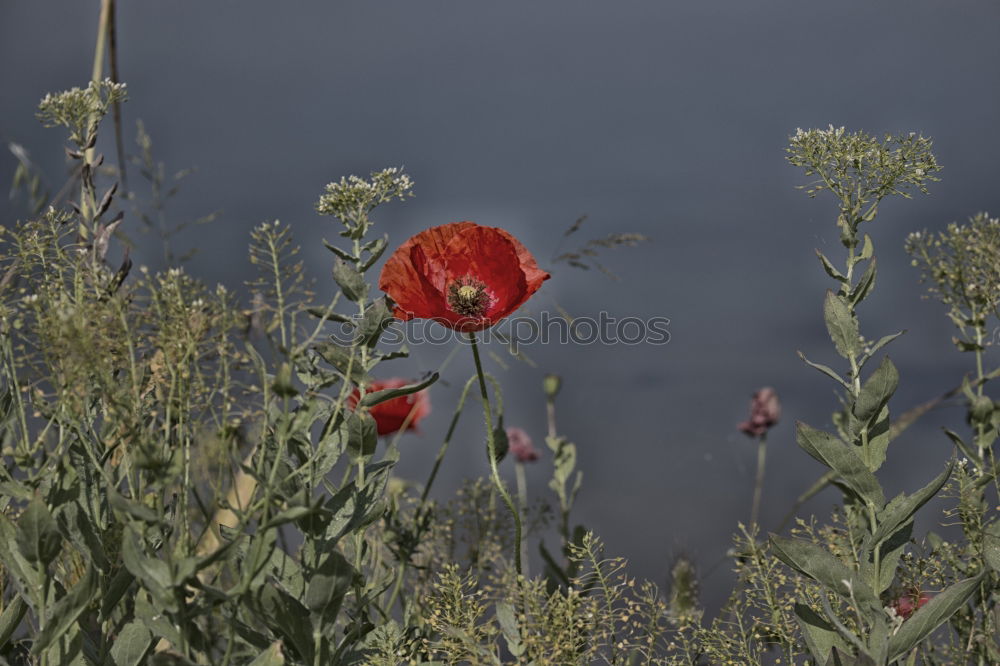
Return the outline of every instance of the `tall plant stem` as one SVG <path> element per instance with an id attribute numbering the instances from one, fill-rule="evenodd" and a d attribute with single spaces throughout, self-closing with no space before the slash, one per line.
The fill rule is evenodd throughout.
<path id="1" fill-rule="evenodd" d="M 766 441 L 766 433 L 759 438 L 757 454 L 757 463 L 751 515 L 751 526 L 757 526 L 758 522 L 763 486 L 765 472 L 767 439 Z"/>
<path id="2" fill-rule="evenodd" d="M 101 5 L 91 77 L 92 82 L 99 82 L 102 78 L 104 67 L 104 58 L 109 30 L 112 5 L 112 0 L 102 0 Z M 86 150 L 86 163 L 92 163 L 95 152 L 95 148 L 91 147 Z"/>
<path id="3" fill-rule="evenodd" d="M 435 480 L 444 457 L 447 452 L 468 393 L 475 378 L 471 377 L 466 383 L 461 394 L 447 432 L 435 459 L 433 467 L 427 481 L 424 485 L 420 499 L 420 510 L 424 508 L 432 486 Z"/>
<path id="4" fill-rule="evenodd" d="M 522 514 L 526 514 L 528 506 L 527 484 L 525 466 L 522 462 L 517 462 L 515 466 L 518 500 L 519 509 Z M 527 560 L 527 542 L 521 544 L 522 561 L 525 577 L 530 577 L 529 564 Z"/>
<path id="5" fill-rule="evenodd" d="M 469 332 L 469 337 L 472 347 L 475 366 L 481 393 L 487 437 L 487 452 L 494 483 L 497 489 L 513 516 L 515 531 L 514 553 L 515 557 L 515 568 L 519 578 L 522 574 L 521 546 L 522 540 L 522 528 L 520 515 L 516 505 L 502 481 L 499 475 L 495 451 L 495 440 L 492 413 L 476 337 L 474 332 Z"/>

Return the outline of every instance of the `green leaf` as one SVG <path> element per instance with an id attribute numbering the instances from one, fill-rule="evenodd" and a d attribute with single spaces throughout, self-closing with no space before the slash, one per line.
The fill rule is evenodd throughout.
<path id="1" fill-rule="evenodd" d="M 177 627 L 173 623 L 169 615 L 164 613 L 164 609 L 151 598 L 147 590 L 139 588 L 134 596 L 134 618 L 148 628 L 156 639 L 161 638 L 173 645 L 181 645 L 181 637 Z M 148 662 L 152 662 L 152 658 Z"/>
<path id="2" fill-rule="evenodd" d="M 888 407 L 884 406 L 875 421 L 869 430 L 869 451 L 870 459 L 868 467 L 872 471 L 878 470 L 885 461 L 888 447 L 891 440 L 891 425 Z"/>
<path id="3" fill-rule="evenodd" d="M 837 351 L 844 359 L 856 358 L 860 350 L 859 331 L 858 322 L 847 303 L 842 297 L 828 290 L 824 302 L 824 319 L 829 333 Z"/>
<path id="4" fill-rule="evenodd" d="M 864 655 L 870 658 L 872 666 L 876 666 L 889 663 L 887 657 L 889 647 L 888 642 L 891 629 L 888 615 L 884 612 L 881 612 L 868 629 L 866 641 L 866 648 L 863 652 Z"/>
<path id="5" fill-rule="evenodd" d="M 770 540 L 777 557 L 794 569 L 824 585 L 848 601 L 853 597 L 863 606 L 862 612 L 875 613 L 882 613 L 882 606 L 873 591 L 859 576 L 857 572 L 849 568 L 833 555 L 815 543 L 801 539 L 770 534 Z"/>
<path id="6" fill-rule="evenodd" d="M 111 648 L 110 652 L 112 660 L 115 666 L 141 666 L 153 642 L 153 636 L 147 627 L 140 621 L 131 621 L 119 633 L 117 638 Z"/>
<path id="7" fill-rule="evenodd" d="M 402 387 L 380 390 L 365 394 L 361 399 L 359 404 L 364 407 L 371 407 L 386 401 L 415 393 L 424 389 L 435 383 L 439 378 L 439 373 L 433 372 L 429 377 L 419 382 L 407 385 Z"/>
<path id="8" fill-rule="evenodd" d="M 546 437 L 546 443 L 554 452 L 554 464 L 553 477 L 550 481 L 549 485 L 564 503 L 569 498 L 566 494 L 565 485 L 575 468 L 577 453 L 575 445 L 562 437 Z"/>
<path id="9" fill-rule="evenodd" d="M 796 436 L 800 447 L 821 463 L 838 473 L 844 484 L 866 503 L 870 503 L 880 509 L 885 503 L 883 491 L 879 482 L 852 448 L 830 434 L 815 429 L 802 422 L 797 422 L 797 431 Z"/>
<path id="10" fill-rule="evenodd" d="M 262 621 L 286 639 L 288 643 L 298 654 L 299 659 L 312 664 L 314 657 L 314 646 L 308 610 L 299 602 L 283 591 L 271 585 L 267 585 L 261 588 L 253 602 L 256 611 Z"/>
<path id="11" fill-rule="evenodd" d="M 863 654 L 856 656 L 850 654 L 850 651 L 845 651 L 835 647 L 831 649 L 831 658 L 826 662 L 825 666 L 878 666 L 872 658 L 867 655 Z"/>
<path id="12" fill-rule="evenodd" d="M 38 570 L 25 558 L 17 544 L 18 529 L 14 522 L 4 513 L 0 513 L 0 560 L 12 578 L 21 595 L 32 603 L 37 603 L 38 597 L 42 592 L 42 578 Z"/>
<path id="13" fill-rule="evenodd" d="M 276 545 L 274 532 L 270 532 L 266 536 L 256 536 L 246 559 L 248 564 L 252 563 L 254 570 L 254 576 L 250 583 L 250 589 L 254 591 L 269 580 L 275 581 L 281 589 L 297 599 L 302 598 L 305 592 L 306 583 L 300 566 L 295 558 Z"/>
<path id="14" fill-rule="evenodd" d="M 59 553 L 62 546 L 62 537 L 58 529 L 56 522 L 44 501 L 36 495 L 25 508 L 18 520 L 16 542 L 21 553 L 26 560 L 31 563 L 38 563 L 46 567 Z"/>
<path id="15" fill-rule="evenodd" d="M 497 602 L 496 607 L 496 614 L 497 620 L 512 656 L 519 657 L 524 651 L 524 646 L 522 642 L 518 625 L 515 611 L 512 605 L 506 602 Z"/>
<path id="16" fill-rule="evenodd" d="M 828 366 L 810 361 L 801 351 L 797 351 L 797 355 L 808 365 L 816 369 L 846 387 L 850 385 L 832 369 Z"/>
<path id="17" fill-rule="evenodd" d="M 359 259 L 353 256 L 352 254 L 328 242 L 327 240 L 323 239 L 323 245 L 337 257 L 345 261 L 353 263 Z"/>
<path id="18" fill-rule="evenodd" d="M 357 331 L 356 343 L 372 347 L 377 343 L 382 334 L 395 319 L 392 311 L 387 304 L 385 298 L 379 298 L 370 304 L 365 311 Z"/>
<path id="19" fill-rule="evenodd" d="M 126 568 L 121 568 L 115 574 L 108 583 L 101 603 L 100 620 L 105 621 L 109 618 L 117 605 L 134 582 L 135 578 Z"/>
<path id="20" fill-rule="evenodd" d="M 103 575 L 111 571 L 112 565 L 105 550 L 105 543 L 98 531 L 98 527 L 92 522 L 91 518 L 77 502 L 68 502 L 62 505 L 60 517 L 58 521 L 63 528 L 65 533 L 76 547 L 88 552 L 92 562 Z"/>
<path id="21" fill-rule="evenodd" d="M 860 260 L 869 259 L 873 257 L 873 244 L 871 238 L 868 234 L 865 234 L 864 237 L 863 245 L 861 254 L 859 256 Z"/>
<path id="22" fill-rule="evenodd" d="M 151 508 L 138 502 L 126 498 L 112 489 L 108 494 L 108 499 L 112 508 L 121 513 L 151 525 L 156 525 L 161 522 L 160 518 L 156 512 Z"/>
<path id="23" fill-rule="evenodd" d="M 43 628 L 38 634 L 32 644 L 31 653 L 38 656 L 55 641 L 64 635 L 73 625 L 77 619 L 90 604 L 98 592 L 98 576 L 92 566 L 88 566 L 87 571 L 77 584 L 63 597 L 57 601 L 50 611 Z"/>
<path id="24" fill-rule="evenodd" d="M 797 602 L 794 607 L 794 612 L 804 638 L 811 653 L 818 663 L 824 663 L 830 654 L 831 649 L 835 647 L 842 651 L 849 651 L 847 644 L 834 627 L 809 607 Z"/>
<path id="25" fill-rule="evenodd" d="M 879 569 L 879 587 L 877 591 L 880 595 L 891 587 L 896 575 L 897 566 L 904 551 L 910 542 L 912 535 L 913 521 L 904 524 L 884 541 L 880 551 L 881 555 Z"/>
<path id="26" fill-rule="evenodd" d="M 871 538 L 872 546 L 878 545 L 888 537 L 893 534 L 906 523 L 911 521 L 915 513 L 943 487 L 953 470 L 954 463 L 950 461 L 942 473 L 921 489 L 909 496 L 902 494 L 892 500 L 880 514 L 878 527 Z"/>
<path id="27" fill-rule="evenodd" d="M 950 618 L 958 609 L 962 607 L 979 586 L 985 573 L 985 570 L 974 577 L 957 582 L 933 597 L 923 606 L 916 610 L 910 618 L 904 621 L 898 632 L 889 639 L 889 657 L 890 661 L 900 658 Z"/>
<path id="28" fill-rule="evenodd" d="M 335 261 L 333 268 L 333 277 L 347 299 L 356 302 L 361 301 L 367 294 L 368 286 L 364 279 L 363 275 L 347 262 L 339 257 Z"/>
<path id="29" fill-rule="evenodd" d="M 994 522 L 987 527 L 984 532 L 983 556 L 989 566 L 996 572 L 1000 572 L 1000 522 Z"/>
<path id="30" fill-rule="evenodd" d="M 877 270 L 876 267 L 876 259 L 873 257 L 869 262 L 864 272 L 855 287 L 851 290 L 849 298 L 851 304 L 855 307 L 867 297 L 874 285 Z"/>
<path id="31" fill-rule="evenodd" d="M 276 641 L 257 657 L 247 665 L 249 666 L 283 666 L 285 662 L 281 641 Z"/>
<path id="32" fill-rule="evenodd" d="M 166 562 L 156 557 L 146 557 L 140 542 L 141 537 L 129 528 L 125 528 L 122 537 L 122 557 L 124 565 L 133 576 L 138 580 L 154 599 L 156 604 L 163 604 L 163 610 L 172 611 L 177 611 L 177 602 L 170 590 L 173 583 L 173 577 Z"/>
<path id="33" fill-rule="evenodd" d="M 28 607 L 27 603 L 19 594 L 15 594 L 8 603 L 0 617 L 0 651 L 6 646 L 11 637 L 20 625 Z"/>
<path id="34" fill-rule="evenodd" d="M 905 329 L 898 332 L 881 337 L 879 340 L 869 347 L 867 353 L 862 357 L 862 361 L 865 361 L 876 353 L 886 345 L 897 338 L 906 333 Z"/>
<path id="35" fill-rule="evenodd" d="M 329 430 L 319 438 L 310 461 L 310 468 L 313 487 L 319 487 L 322 481 L 333 468 L 345 450 L 349 436 L 349 428 L 345 421 L 344 413 L 341 413 L 340 418 L 326 426 Z"/>
<path id="36" fill-rule="evenodd" d="M 388 243 L 388 234 L 383 237 L 370 242 L 365 245 L 364 249 L 369 253 L 369 257 L 361 264 L 360 269 L 363 274 L 375 264 L 385 251 Z"/>
<path id="37" fill-rule="evenodd" d="M 852 410 L 856 418 L 863 424 L 869 424 L 882 410 L 897 388 L 899 380 L 899 373 L 887 355 L 877 369 L 863 384 Z"/>
<path id="38" fill-rule="evenodd" d="M 816 249 L 815 252 L 827 274 L 831 277 L 843 283 L 847 282 L 846 276 L 839 272 L 822 252 Z"/>
<path id="39" fill-rule="evenodd" d="M 336 619 L 344 597 L 351 586 L 357 575 L 353 567 L 340 552 L 335 550 L 328 553 L 318 568 L 311 573 L 304 601 L 305 605 L 309 610 L 318 615 L 327 623 L 332 624 Z"/>
<path id="40" fill-rule="evenodd" d="M 347 450 L 354 462 L 372 456 L 375 452 L 377 444 L 377 425 L 373 417 L 365 412 L 350 412 L 345 415 L 345 421 L 348 435 Z"/>
<path id="41" fill-rule="evenodd" d="M 345 347 L 332 341 L 317 343 L 313 349 L 323 360 L 333 367 L 343 376 L 355 384 L 365 383 L 366 377 L 366 370 L 362 365 L 360 356 L 351 348 Z"/>
<path id="42" fill-rule="evenodd" d="M 976 460 L 978 457 L 957 433 L 945 428 L 943 429 L 945 433 L 962 453 L 965 457 L 971 460 Z"/>

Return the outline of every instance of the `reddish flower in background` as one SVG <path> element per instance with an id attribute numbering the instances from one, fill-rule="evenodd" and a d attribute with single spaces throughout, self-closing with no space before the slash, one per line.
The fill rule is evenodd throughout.
<path id="1" fill-rule="evenodd" d="M 752 397 L 750 409 L 750 418 L 738 425 L 739 430 L 752 437 L 763 437 L 769 429 L 777 423 L 781 415 L 781 406 L 776 392 L 771 387 L 765 387 L 758 390 Z"/>
<path id="2" fill-rule="evenodd" d="M 430 413 L 430 400 L 427 390 L 422 390 L 415 393 L 391 399 L 371 407 L 369 412 L 376 422 L 378 436 L 382 436 L 399 431 L 406 422 L 406 430 L 414 430 L 420 421 Z M 373 380 L 367 389 L 369 393 L 386 389 L 400 388 L 413 382 L 400 378 L 392 378 L 383 380 Z M 360 399 L 360 391 L 356 389 L 348 398 L 347 402 L 349 409 L 355 409 Z"/>
<path id="3" fill-rule="evenodd" d="M 524 430 L 518 427 L 507 427 L 505 431 L 508 439 L 509 452 L 519 463 L 533 462 L 539 459 L 540 455 L 537 449 L 535 449 L 531 438 Z"/>
<path id="4" fill-rule="evenodd" d="M 905 595 L 894 602 L 893 607 L 898 615 L 904 619 L 908 619 L 916 610 L 924 606 L 931 599 L 931 595 L 925 592 L 914 591 L 909 594 Z"/>
<path id="5" fill-rule="evenodd" d="M 515 238 L 503 229 L 481 226 L 469 221 L 464 221 L 430 228 L 412 237 L 396 250 L 387 261 L 380 276 L 379 285 L 396 303 L 395 316 L 404 321 L 416 318 L 432 319 L 454 330 L 472 332 L 489 328 L 521 306 L 551 275 L 539 268 L 531 253 Z"/>

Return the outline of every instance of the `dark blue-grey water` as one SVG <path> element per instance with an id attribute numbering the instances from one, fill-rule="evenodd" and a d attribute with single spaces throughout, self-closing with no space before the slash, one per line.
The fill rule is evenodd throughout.
<path id="1" fill-rule="evenodd" d="M 794 419 L 825 427 L 836 404 L 831 383 L 796 359 L 797 348 L 820 361 L 835 361 L 821 319 L 821 300 L 828 281 L 813 256 L 814 247 L 840 258 L 831 199 L 811 200 L 795 188 L 804 178 L 784 161 L 783 148 L 795 128 L 841 125 L 874 133 L 916 131 L 932 137 L 943 171 L 930 196 L 886 203 L 872 231 L 881 269 L 875 294 L 861 314 L 870 337 L 905 328 L 909 332 L 889 349 L 903 379 L 893 405 L 896 412 L 956 385 L 971 363 L 953 350 L 943 308 L 926 300 L 901 245 L 907 233 L 1000 208 L 996 154 L 1000 153 L 1000 6 L 990 0 L 944 3 L 927 0 L 819 3 L 735 0 L 587 2 L 301 1 L 217 0 L 195 3 L 119 3 L 119 60 L 132 99 L 124 106 L 127 146 L 140 118 L 153 138 L 156 156 L 172 169 L 198 166 L 168 210 L 176 221 L 222 209 L 217 222 L 179 237 L 178 246 L 200 250 L 188 269 L 211 283 L 238 284 L 252 273 L 244 254 L 250 228 L 273 217 L 292 224 L 313 276 L 326 281 L 330 257 L 318 241 L 336 236 L 335 226 L 312 210 L 324 184 L 343 175 L 403 164 L 416 182 L 416 198 L 379 209 L 375 219 L 396 244 L 427 226 L 465 219 L 506 228 L 522 239 L 554 276 L 529 304 L 532 313 L 563 307 L 575 316 L 669 317 L 671 341 L 664 346 L 538 345 L 525 349 L 538 365 L 490 363 L 506 387 L 507 420 L 542 438 L 545 419 L 540 382 L 545 371 L 564 375 L 559 417 L 561 430 L 578 443 L 585 480 L 575 516 L 631 561 L 634 573 L 662 581 L 674 554 L 685 551 L 707 567 L 722 557 L 737 519 L 748 520 L 755 450 L 735 429 L 755 388 L 772 384 L 784 399 L 785 419 L 773 432 L 762 520 L 771 526 L 821 470 L 793 442 Z M 43 130 L 32 116 L 43 94 L 87 83 L 99 3 L 75 1 L 7 2 L 0 6 L 0 139 L 25 145 L 57 188 L 64 172 L 61 130 Z M 890 493 L 924 484 L 952 452 L 938 425 L 962 426 L 960 408 L 933 413 L 894 444 L 883 478 Z M 400 474 L 423 480 L 471 360 L 463 349 L 432 396 L 435 410 L 420 436 L 407 436 Z M 647 234 L 652 242 L 601 257 L 622 280 L 551 263 L 574 242 L 625 230 Z M 465 416 L 439 488 L 444 497 L 464 476 L 486 473 L 478 413 Z M 424 344 L 394 370 L 406 375 L 437 367 L 450 349 Z M 729 583 L 724 573 L 705 580 L 705 597 L 718 602 Z M 530 469 L 529 484 L 543 490 L 549 467 L 543 462 Z M 562 232 L 583 213 L 590 216 L 579 234 L 562 243 Z M 827 492 L 805 509 L 823 514 L 837 497 Z M 5 225 L 24 212 L 17 204 L 0 203 Z M 15 161 L 0 157 L 0 182 L 10 183 Z M 139 250 L 139 261 L 158 268 L 158 248 Z"/>

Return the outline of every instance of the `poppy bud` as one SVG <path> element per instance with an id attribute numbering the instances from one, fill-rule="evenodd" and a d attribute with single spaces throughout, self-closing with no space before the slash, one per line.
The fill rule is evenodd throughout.
<path id="1" fill-rule="evenodd" d="M 547 374 L 544 378 L 543 383 L 543 387 L 547 398 L 554 399 L 558 393 L 561 387 L 561 376 L 554 374 Z"/>
<path id="2" fill-rule="evenodd" d="M 763 437 L 769 429 L 777 423 L 781 415 L 781 406 L 776 392 L 771 387 L 765 387 L 758 390 L 753 396 L 750 407 L 750 418 L 738 425 L 739 430 L 752 437 Z"/>

